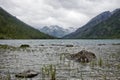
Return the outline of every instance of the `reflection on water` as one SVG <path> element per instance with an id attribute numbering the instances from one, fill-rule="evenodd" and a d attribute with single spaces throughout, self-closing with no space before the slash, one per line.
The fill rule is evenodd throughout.
<path id="1" fill-rule="evenodd" d="M 29 44 L 31 47 L 24 49 L 6 49 L 0 48 L 0 74 L 2 75 L 6 75 L 9 69 L 9 71 L 13 80 L 15 80 L 17 79 L 13 76 L 17 73 L 27 70 L 34 70 L 40 73 L 37 77 L 36 77 L 31 80 L 42 80 L 41 77 L 41 67 L 42 69 L 43 65 L 47 65 L 51 64 L 56 65 L 57 70 L 56 74 L 57 80 L 82 80 L 82 78 L 85 80 L 93 80 L 97 79 L 99 80 L 103 80 L 103 78 L 106 78 L 111 80 L 120 79 L 120 53 L 120 45 L 112 45 L 113 43 L 115 44 L 120 43 L 120 40 L 0 40 L 0 44 L 5 44 L 13 46 L 18 47 L 22 44 Z M 63 59 L 60 59 L 60 55 L 64 53 L 65 54 L 69 53 L 73 54 L 78 52 L 82 50 L 82 49 L 86 49 L 87 50 L 95 53 L 99 62 L 99 58 L 102 58 L 103 66 L 101 67 L 97 65 L 94 66 L 96 67 L 91 66 L 91 63 L 85 64 L 77 63 L 73 61 L 67 59 L 63 57 Z M 66 47 L 66 45 L 72 45 L 75 47 Z M 106 44 L 104 45 L 97 45 L 99 44 Z M 47 80 L 49 78 L 45 79 Z"/>

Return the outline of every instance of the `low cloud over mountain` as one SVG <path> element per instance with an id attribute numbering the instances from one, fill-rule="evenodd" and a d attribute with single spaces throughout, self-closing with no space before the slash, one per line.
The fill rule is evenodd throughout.
<path id="1" fill-rule="evenodd" d="M 79 27 L 83 25 L 87 22 L 92 18 L 98 14 L 99 14 L 104 11 L 110 10 L 111 11 L 115 9 L 120 7 L 119 2 L 120 4 L 120 0 L 51 0 L 53 1 L 49 0 L 0 0 L 0 6 L 2 7 L 13 15 L 15 16 L 26 23 L 33 26 L 34 27 L 39 28 L 37 27 L 44 26 L 57 25 L 61 26 L 65 28 L 70 27 Z"/>

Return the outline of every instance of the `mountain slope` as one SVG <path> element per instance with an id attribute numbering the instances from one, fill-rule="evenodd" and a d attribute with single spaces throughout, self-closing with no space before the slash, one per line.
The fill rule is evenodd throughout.
<path id="1" fill-rule="evenodd" d="M 0 7 L 0 39 L 38 39 L 45 38 L 43 39 L 50 38 L 54 38 L 50 36 L 39 31 L 40 30 L 35 29 L 19 20 L 18 19 L 7 12 Z"/>
<path id="2" fill-rule="evenodd" d="M 50 25 L 52 26 L 47 27 L 49 26 L 44 26 L 43 28 L 39 29 L 40 31 L 50 35 L 56 37 L 60 38 L 72 32 L 73 31 L 75 30 L 73 28 L 67 29 L 65 29 L 56 25 Z"/>
<path id="3" fill-rule="evenodd" d="M 111 12 L 111 13 L 107 11 L 107 13 L 105 12 L 101 14 L 96 17 L 94 18 L 84 26 L 78 29 L 74 32 L 64 37 L 65 38 L 79 38 L 77 39 L 82 38 L 120 38 L 120 9 L 116 9 L 115 11 Z M 100 16 L 102 17 L 97 17 Z"/>

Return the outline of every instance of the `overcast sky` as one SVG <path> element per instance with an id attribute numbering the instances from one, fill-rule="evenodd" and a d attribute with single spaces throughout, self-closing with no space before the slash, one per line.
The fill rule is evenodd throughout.
<path id="1" fill-rule="evenodd" d="M 120 0 L 0 0 L 0 6 L 6 10 L 10 13 L 26 23 L 33 26 L 33 27 L 37 27 L 53 25 L 58 25 L 65 28 L 72 27 L 80 27 L 89 21 L 90 19 L 99 14 L 102 12 L 107 11 L 112 11 L 117 8 L 120 8 Z"/>

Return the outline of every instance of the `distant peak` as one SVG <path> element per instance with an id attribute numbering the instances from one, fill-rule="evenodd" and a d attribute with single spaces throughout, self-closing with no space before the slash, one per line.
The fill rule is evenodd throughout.
<path id="1" fill-rule="evenodd" d="M 101 16 L 110 15 L 112 13 L 110 11 L 106 11 L 101 13 L 96 17 Z"/>
<path id="2" fill-rule="evenodd" d="M 118 8 L 113 11 L 119 11 L 120 9 L 120 8 Z"/>
<path id="3" fill-rule="evenodd" d="M 55 25 L 51 25 L 48 27 L 59 27 L 61 26 Z"/>
<path id="4" fill-rule="evenodd" d="M 48 28 L 48 26 L 44 26 L 44 28 Z"/>
<path id="5" fill-rule="evenodd" d="M 0 9 L 3 9 L 1 6 Z"/>
<path id="6" fill-rule="evenodd" d="M 120 8 L 115 9 L 113 12 L 112 10 L 112 14 L 116 13 L 116 12 L 120 11 Z"/>
<path id="7" fill-rule="evenodd" d="M 88 23 L 94 22 L 97 21 L 101 22 L 101 21 L 105 20 L 111 16 L 111 12 L 110 11 L 107 11 L 103 12 L 99 14 L 95 17 L 91 19 Z"/>

